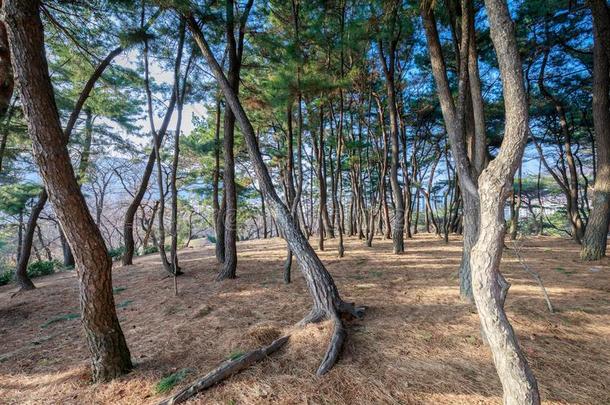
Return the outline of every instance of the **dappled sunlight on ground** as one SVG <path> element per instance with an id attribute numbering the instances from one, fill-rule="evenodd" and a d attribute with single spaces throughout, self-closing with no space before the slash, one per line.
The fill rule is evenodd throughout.
<path id="1" fill-rule="evenodd" d="M 502 395 L 489 350 L 480 339 L 478 317 L 473 307 L 458 298 L 457 275 L 462 243 L 454 237 L 448 245 L 434 236 L 419 233 L 406 241 L 406 253 L 398 256 L 391 254 L 391 241 L 376 239 L 370 249 L 360 239 L 346 238 L 346 257 L 337 259 L 335 240 L 326 241 L 326 251 L 319 252 L 345 300 L 369 307 L 364 320 L 351 322 L 342 358 L 329 374 L 321 378 L 314 375 L 331 333 L 329 321 L 301 328 L 294 326 L 310 309 L 310 298 L 295 262 L 292 285 L 282 283 L 282 269 L 286 246 L 281 239 L 239 242 L 238 279 L 218 283 L 213 281 L 218 267 L 212 246 L 181 250 L 179 258 L 185 274 L 178 278 L 179 297 L 173 297 L 173 280 L 164 276 L 156 254 L 137 259 L 135 266 L 115 267 L 113 276 L 118 314 L 137 369 L 110 384 L 91 385 L 82 327 L 71 315 L 78 314 L 78 288 L 73 273 L 62 273 L 35 280 L 38 289 L 11 297 L 15 286 L 0 287 L 0 403 L 93 403 L 126 404 L 155 403 L 165 397 L 154 392 L 154 386 L 163 376 L 187 368 L 187 377 L 175 389 L 203 374 L 231 355 L 266 344 L 284 333 L 292 334 L 288 344 L 273 356 L 193 399 L 193 403 L 331 403 L 335 404 L 372 403 L 500 403 Z M 520 250 L 528 265 L 541 275 L 557 313 L 549 314 L 537 283 L 523 269 L 510 250 L 505 250 L 502 270 L 512 286 L 507 299 L 506 309 L 539 382 L 543 400 L 548 403 L 610 404 L 610 260 L 583 264 L 578 257 L 578 247 L 569 241 L 552 238 L 530 238 Z"/>

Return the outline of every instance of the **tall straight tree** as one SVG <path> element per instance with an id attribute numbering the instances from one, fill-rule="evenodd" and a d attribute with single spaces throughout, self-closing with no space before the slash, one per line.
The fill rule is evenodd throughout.
<path id="1" fill-rule="evenodd" d="M 463 251 L 459 274 L 460 294 L 463 298 L 472 300 L 470 257 L 471 251 L 478 237 L 479 229 L 479 202 L 476 196 L 477 179 L 483 169 L 486 158 L 486 141 L 484 115 L 477 59 L 472 1 L 468 1 L 465 10 L 466 14 L 462 15 L 462 36 L 457 55 L 460 77 L 460 93 L 455 101 L 451 94 L 446 65 L 440 41 L 432 4 L 423 5 L 421 11 L 423 23 L 426 34 L 432 70 L 452 153 L 457 161 L 461 196 L 464 203 L 463 210 Z M 467 125 L 469 120 L 474 121 L 474 125 Z M 472 109 L 466 109 L 466 105 L 471 105 Z"/>
<path id="2" fill-rule="evenodd" d="M 388 43 L 388 47 L 384 49 L 384 42 L 381 37 L 378 42 L 379 52 L 382 67 L 386 82 L 387 100 L 390 122 L 390 138 L 391 150 L 390 181 L 395 209 L 394 215 L 392 239 L 393 241 L 393 250 L 396 254 L 404 252 L 404 234 L 405 212 L 405 203 L 401 186 L 398 179 L 399 151 L 399 129 L 395 78 L 397 49 L 399 43 L 401 31 L 399 16 L 399 11 L 402 3 L 399 1 L 384 2 L 384 12 L 388 15 L 389 21 L 387 21 L 387 32 L 383 32 L 383 36 L 387 36 Z"/>
<path id="3" fill-rule="evenodd" d="M 609 69 L 610 59 L 610 11 L 605 0 L 590 0 L 592 10 L 594 31 L 593 110 L 593 116 L 597 157 L 596 161 L 597 167 L 594 187 L 593 206 L 582 242 L 581 256 L 582 260 L 597 260 L 606 255 L 608 229 L 610 222 L 610 103 L 609 95 L 610 87 Z"/>
<path id="4" fill-rule="evenodd" d="M 64 135 L 61 128 L 52 85 L 50 80 L 45 52 L 43 28 L 40 16 L 40 0 L 9 0 L 4 2 L 2 11 L 7 27 L 12 57 L 13 69 L 20 83 L 21 99 L 35 158 L 50 199 L 67 240 L 73 249 L 76 262 L 79 285 L 82 322 L 91 356 L 93 381 L 105 381 L 115 378 L 131 369 L 132 365 L 129 351 L 116 314 L 112 286 L 112 263 L 100 232 L 89 212 L 72 167 Z"/>
<path id="5" fill-rule="evenodd" d="M 234 141 L 235 133 L 235 117 L 233 112 L 230 108 L 226 108 L 224 118 L 224 139 L 223 143 L 224 149 L 223 194 L 223 200 L 225 204 L 224 243 L 224 260 L 222 268 L 218 275 L 216 280 L 231 279 L 236 278 L 237 256 L 237 192 L 235 178 Z M 250 11 L 254 0 L 248 1 L 237 22 L 238 34 L 235 38 L 235 4 L 233 0 L 226 0 L 226 30 L 228 65 L 228 79 L 233 91 L 238 95 L 239 89 L 240 73 L 243 55 L 245 30 Z"/>

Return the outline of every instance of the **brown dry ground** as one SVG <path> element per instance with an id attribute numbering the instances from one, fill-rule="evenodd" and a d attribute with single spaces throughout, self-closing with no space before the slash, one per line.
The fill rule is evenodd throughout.
<path id="1" fill-rule="evenodd" d="M 217 283 L 213 281 L 217 267 L 211 247 L 182 250 L 180 258 L 186 274 L 178 279 L 180 294 L 174 298 L 171 279 L 163 278 L 156 254 L 138 259 L 134 266 L 114 269 L 114 286 L 126 288 L 116 294 L 119 317 L 136 365 L 134 372 L 109 384 L 91 384 L 83 332 L 77 319 L 63 320 L 42 328 L 43 323 L 65 314 L 78 313 L 78 290 L 73 273 L 61 273 L 36 280 L 39 289 L 10 298 L 15 286 L 0 287 L 0 403 L 80 403 L 133 404 L 154 403 L 165 397 L 154 393 L 154 385 L 164 376 L 184 368 L 192 370 L 174 391 L 237 351 L 252 349 L 284 333 L 293 333 L 287 345 L 271 357 L 191 400 L 196 403 L 241 404 L 283 403 L 334 404 L 411 403 L 501 403 L 501 388 L 488 348 L 481 343 L 476 312 L 458 298 L 456 270 L 460 260 L 460 241 L 454 239 L 448 246 L 435 237 L 421 234 L 407 241 L 405 255 L 392 256 L 390 241 L 376 240 L 372 249 L 356 239 L 346 240 L 346 257 L 337 260 L 332 240 L 321 256 L 344 298 L 369 307 L 364 319 L 349 324 L 349 335 L 341 360 L 326 377 L 314 376 L 331 332 L 329 322 L 298 329 L 292 327 L 309 309 L 310 299 L 297 269 L 293 285 L 283 285 L 281 271 L 286 245 L 279 239 L 239 242 L 238 280 Z M 569 241 L 551 238 L 527 239 L 523 254 L 530 266 L 541 274 L 558 313 L 549 314 L 536 284 L 518 264 L 512 252 L 506 249 L 502 269 L 512 286 L 507 301 L 508 314 L 537 377 L 544 403 L 610 404 L 610 259 L 587 265 L 578 260 L 578 247 Z"/>

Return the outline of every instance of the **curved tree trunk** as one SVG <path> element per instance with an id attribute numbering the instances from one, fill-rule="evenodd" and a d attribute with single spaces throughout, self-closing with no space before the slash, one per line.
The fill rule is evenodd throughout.
<path id="1" fill-rule="evenodd" d="M 593 113 L 595 136 L 595 142 L 597 146 L 596 175 L 594 187 L 593 206 L 582 242 L 581 256 L 582 260 L 598 260 L 605 256 L 610 222 L 610 105 L 609 92 L 610 88 L 609 71 L 610 54 L 605 53 L 610 47 L 610 14 L 606 2 L 602 0 L 591 0 L 594 28 L 594 46 L 593 99 Z M 604 42 L 608 42 L 605 47 Z"/>
<path id="2" fill-rule="evenodd" d="M 508 405 L 519 404 L 540 404 L 540 399 L 536 380 L 520 347 L 512 327 L 503 308 L 508 287 L 499 270 L 505 236 L 504 205 L 507 196 L 512 187 L 513 176 L 521 160 L 528 134 L 528 104 L 521 69 L 521 64 L 513 24 L 506 3 L 502 0 L 485 0 L 492 40 L 496 52 L 501 74 L 505 104 L 505 133 L 500 152 L 478 179 L 481 212 L 479 237 L 472 251 L 471 264 L 474 298 L 479 314 L 484 334 L 489 344 L 504 393 L 504 403 Z"/>
<path id="3" fill-rule="evenodd" d="M 44 207 L 47 201 L 48 196 L 46 191 L 44 188 L 39 195 L 37 203 L 32 207 L 21 249 L 21 253 L 15 271 L 15 278 L 21 290 L 30 290 L 35 288 L 35 286 L 27 274 L 27 269 L 31 253 L 38 218 Z"/>
<path id="4" fill-rule="evenodd" d="M 13 67 L 20 82 L 28 84 L 20 86 L 21 97 L 33 148 L 33 153 L 49 196 L 68 241 L 74 249 L 79 284 L 82 322 L 91 356 L 92 372 L 94 381 L 106 381 L 121 375 L 132 368 L 130 354 L 116 314 L 112 288 L 111 261 L 102 237 L 91 216 L 77 182 L 66 145 L 66 139 L 61 129 L 45 55 L 43 29 L 39 14 L 41 3 L 37 0 L 4 0 L 3 11 L 7 25 L 13 58 Z"/>
<path id="5" fill-rule="evenodd" d="M 142 175 L 142 179 L 139 187 L 126 211 L 123 225 L 123 229 L 125 252 L 122 258 L 123 265 L 132 265 L 135 252 L 135 243 L 133 234 L 134 230 L 134 222 L 135 216 L 145 194 L 154 168 L 156 159 L 154 146 L 149 154 L 147 162 Z M 176 104 L 176 96 L 174 91 L 172 93 L 163 122 L 158 132 L 156 141 L 160 146 L 165 135 Z"/>
<path id="6" fill-rule="evenodd" d="M 295 222 L 289 209 L 283 203 L 274 188 L 273 183 L 266 166 L 262 158 L 254 130 L 243 108 L 220 66 L 214 57 L 197 23 L 192 14 L 186 14 L 187 21 L 194 38 L 223 92 L 228 105 L 236 116 L 236 121 L 244 135 L 250 159 L 253 163 L 258 180 L 269 204 L 269 207 L 291 250 L 298 260 L 300 267 L 313 300 L 313 307 L 311 313 L 301 322 L 314 322 L 326 317 L 330 318 L 335 325 L 331 341 L 323 360 L 317 372 L 319 376 L 328 372 L 337 360 L 346 335 L 341 316 L 345 314 L 352 316 L 361 317 L 364 310 L 342 300 L 333 279 Z"/>

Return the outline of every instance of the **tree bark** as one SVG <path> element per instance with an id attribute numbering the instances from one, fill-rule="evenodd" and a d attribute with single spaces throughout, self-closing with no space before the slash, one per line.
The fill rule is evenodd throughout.
<path id="1" fill-rule="evenodd" d="M 0 20 L 0 118 L 3 118 L 6 114 L 11 103 L 14 87 L 14 81 L 13 72 L 11 64 L 11 55 L 9 47 L 7 32 L 4 22 Z M 2 1 L 0 0 L 0 8 L 2 5 Z M 0 155 L 0 162 L 2 160 Z"/>
<path id="2" fill-rule="evenodd" d="M 591 0 L 594 28 L 594 55 L 593 86 L 593 116 L 597 156 L 596 163 L 596 174 L 594 187 L 593 206 L 585 232 L 580 255 L 583 260 L 598 260 L 606 255 L 607 239 L 610 222 L 610 103 L 609 95 L 610 87 L 609 73 L 610 49 L 610 14 L 606 2 L 602 0 Z"/>
<path id="3" fill-rule="evenodd" d="M 74 248 L 80 291 L 81 317 L 91 357 L 93 381 L 108 381 L 132 369 L 130 354 L 117 317 L 112 289 L 111 261 L 102 237 L 91 216 L 77 182 L 66 145 L 66 140 L 62 132 L 45 55 L 43 29 L 39 14 L 41 3 L 37 0 L 4 0 L 3 11 L 9 34 L 14 70 L 21 83 L 20 89 L 23 108 L 32 142 L 33 153 L 49 196 L 69 244 Z"/>
<path id="4" fill-rule="evenodd" d="M 513 176 L 521 160 L 528 134 L 528 104 L 522 74 L 522 68 L 515 35 L 514 25 L 509 13 L 507 5 L 503 0 L 485 0 L 492 41 L 496 52 L 502 80 L 505 106 L 505 132 L 500 151 L 497 156 L 482 173 L 478 182 L 481 213 L 479 237 L 472 251 L 471 266 L 474 298 L 479 314 L 484 334 L 489 344 L 504 393 L 504 403 L 508 405 L 519 404 L 540 404 L 540 399 L 536 380 L 520 347 L 516 336 L 503 308 L 504 302 L 509 285 L 503 278 L 499 270 L 504 241 L 505 227 L 503 212 L 505 200 L 512 187 Z"/>
<path id="5" fill-rule="evenodd" d="M 236 278 L 237 258 L 237 190 L 235 180 L 234 142 L 235 118 L 233 111 L 226 107 L 224 119 L 224 138 L 223 142 L 224 152 L 224 169 L 223 176 L 225 211 L 224 216 L 224 258 L 223 265 L 215 280 L 232 279 Z M 228 74 L 228 79 L 232 89 L 236 95 L 239 94 L 239 84 L 244 42 L 245 28 L 253 0 L 248 0 L 242 15 L 238 22 L 239 33 L 237 38 L 235 38 L 234 0 L 226 0 L 226 24 L 227 54 L 229 63 Z"/>

